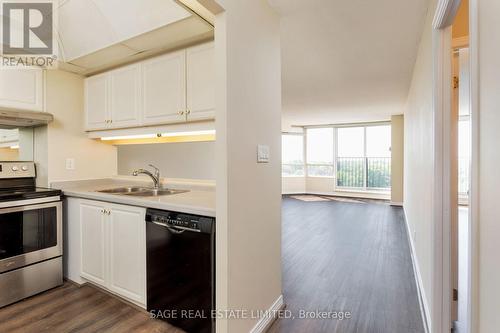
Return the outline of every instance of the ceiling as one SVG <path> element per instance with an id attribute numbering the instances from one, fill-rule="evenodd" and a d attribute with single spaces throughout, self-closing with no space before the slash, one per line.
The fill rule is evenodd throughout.
<path id="1" fill-rule="evenodd" d="M 59 2 L 57 28 L 60 58 L 64 63 L 60 65 L 64 69 L 87 75 L 153 55 L 213 37 L 213 27 L 205 21 L 174 0 L 65 0 Z"/>
<path id="2" fill-rule="evenodd" d="M 309 125 L 381 120 L 387 119 L 393 114 L 401 114 L 406 100 L 429 0 L 276 0 L 267 0 L 281 16 L 282 75 L 283 105 L 283 126 L 286 130 L 291 125 Z"/>

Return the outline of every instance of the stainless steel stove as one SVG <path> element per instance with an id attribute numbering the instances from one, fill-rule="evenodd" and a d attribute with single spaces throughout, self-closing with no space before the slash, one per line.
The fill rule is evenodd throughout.
<path id="1" fill-rule="evenodd" d="M 58 190 L 35 187 L 36 171 L 34 162 L 0 162 L 0 307 L 4 306 L 62 284 L 62 211 L 61 192 Z"/>

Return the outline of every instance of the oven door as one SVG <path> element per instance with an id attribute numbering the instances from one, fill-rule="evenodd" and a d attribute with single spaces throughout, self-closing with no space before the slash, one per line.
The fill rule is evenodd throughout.
<path id="1" fill-rule="evenodd" d="M 0 273 L 4 272 L 62 255 L 62 203 L 59 201 L 37 204 L 35 200 L 30 200 L 33 204 L 22 206 L 0 209 Z"/>

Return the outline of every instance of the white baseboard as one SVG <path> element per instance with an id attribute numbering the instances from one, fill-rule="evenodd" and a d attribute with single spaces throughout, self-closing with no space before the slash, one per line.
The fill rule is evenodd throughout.
<path id="1" fill-rule="evenodd" d="M 271 315 L 267 316 L 263 316 L 256 324 L 249 333 L 262 333 L 266 332 L 275 320 L 277 318 L 274 316 Z M 267 311 L 270 313 L 276 312 L 283 309 L 285 305 L 283 299 L 283 295 L 280 295 L 271 306 Z"/>
<path id="2" fill-rule="evenodd" d="M 391 201 L 390 204 L 392 206 L 398 206 L 403 207 L 403 202 L 395 202 Z"/>
<path id="3" fill-rule="evenodd" d="M 417 288 L 418 296 L 419 303 L 425 332 L 428 333 L 430 332 L 429 327 L 430 310 L 425 292 L 423 288 L 423 284 L 415 248 L 412 234 L 406 213 L 403 205 L 403 210 L 406 229 L 410 246 L 411 257 L 414 271 Z"/>

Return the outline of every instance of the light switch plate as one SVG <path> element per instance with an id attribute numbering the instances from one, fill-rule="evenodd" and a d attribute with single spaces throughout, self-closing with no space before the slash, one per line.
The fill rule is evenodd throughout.
<path id="1" fill-rule="evenodd" d="M 66 161 L 66 169 L 69 170 L 75 170 L 75 159 L 73 158 L 67 158 Z"/>
<path id="2" fill-rule="evenodd" d="M 258 145 L 257 150 L 257 162 L 260 163 L 267 163 L 269 162 L 270 154 L 270 149 L 268 145 Z"/>

